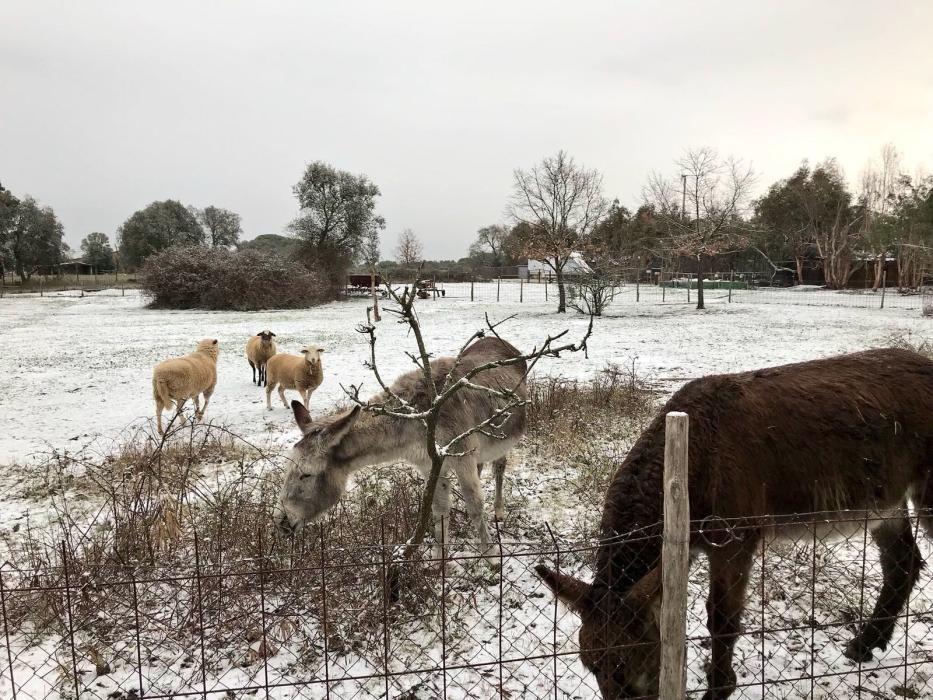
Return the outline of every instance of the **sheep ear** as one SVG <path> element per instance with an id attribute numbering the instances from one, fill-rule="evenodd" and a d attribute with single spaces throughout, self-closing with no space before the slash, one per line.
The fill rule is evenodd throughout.
<path id="1" fill-rule="evenodd" d="M 322 353 L 326 351 L 324 350 L 326 349 L 318 347 L 318 353 Z"/>
<path id="2" fill-rule="evenodd" d="M 340 418 L 326 428 L 325 435 L 326 444 L 331 448 L 336 447 L 344 438 L 355 423 L 359 416 L 362 408 L 357 404 L 351 411 L 344 416 Z"/>
<path id="3" fill-rule="evenodd" d="M 219 344 L 218 343 L 218 340 L 216 339 L 214 339 L 212 344 L 215 345 Z"/>
<path id="4" fill-rule="evenodd" d="M 306 407 L 299 400 L 293 400 L 291 404 L 296 423 L 303 434 L 309 432 L 312 426 L 312 419 L 310 414 Z"/>
<path id="5" fill-rule="evenodd" d="M 276 337 L 276 334 L 275 333 L 271 333 L 270 334 L 272 337 Z"/>
<path id="6" fill-rule="evenodd" d="M 258 333 L 257 335 L 256 333 L 256 337 L 262 337 L 263 334 L 262 333 Z"/>

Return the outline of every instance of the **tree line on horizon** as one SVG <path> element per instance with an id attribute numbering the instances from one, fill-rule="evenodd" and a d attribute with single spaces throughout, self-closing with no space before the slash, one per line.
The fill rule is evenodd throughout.
<path id="1" fill-rule="evenodd" d="M 881 284 L 886 261 L 896 260 L 899 286 L 906 289 L 919 287 L 923 269 L 933 261 L 933 176 L 908 176 L 896 148 L 887 144 L 852 189 L 834 158 L 812 165 L 805 161 L 787 177 L 772 183 L 757 199 L 751 196 L 757 178 L 748 163 L 707 148 L 691 149 L 673 163 L 670 173 L 650 173 L 635 212 L 604 195 L 602 174 L 580 164 L 563 149 L 526 169 L 515 169 L 503 221 L 479 228 L 466 256 L 450 264 L 465 269 L 514 265 L 528 259 L 540 260 L 550 267 L 559 287 L 558 311 L 566 309 L 564 269 L 574 253 L 582 255 L 595 274 L 611 274 L 618 269 L 657 266 L 671 269 L 689 264 L 698 275 L 698 308 L 703 306 L 702 279 L 725 261 L 753 259 L 802 283 L 806 264 L 819 265 L 826 287 L 843 289 L 857 269 L 870 267 L 874 288 Z M 246 251 L 297 261 L 314 271 L 320 282 L 336 294 L 353 268 L 375 273 L 417 265 L 423 258 L 423 247 L 414 232 L 406 228 L 398 238 L 394 262 L 381 259 L 380 240 L 387 223 L 377 211 L 378 186 L 365 175 L 340 170 L 322 160 L 310 163 L 292 189 L 299 211 L 283 235 L 265 234 L 244 242 L 239 214 L 219 207 L 193 208 L 174 200 L 157 201 L 132 214 L 117 230 L 115 248 L 106 234 L 93 231 L 80 242 L 85 263 L 99 269 L 139 269 L 150 256 L 179 245 Z M 0 184 L 0 265 L 26 280 L 39 269 L 51 269 L 65 261 L 69 250 L 55 212 L 28 195 L 18 198 Z"/>

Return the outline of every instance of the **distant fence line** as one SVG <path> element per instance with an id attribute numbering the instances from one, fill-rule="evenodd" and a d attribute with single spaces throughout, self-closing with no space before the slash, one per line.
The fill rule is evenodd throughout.
<path id="1" fill-rule="evenodd" d="M 849 307 L 872 309 L 900 309 L 921 311 L 927 306 L 933 314 L 933 287 L 903 292 L 891 286 L 883 286 L 873 292 L 870 288 L 831 290 L 816 286 L 771 286 L 762 283 L 761 274 L 753 272 L 736 272 L 703 278 L 705 303 L 751 303 Z M 559 290 L 552 274 L 534 274 L 527 277 L 502 275 L 493 278 L 444 272 L 444 274 L 427 272 L 420 276 L 431 284 L 426 298 L 492 303 L 556 304 Z M 697 275 L 630 269 L 613 277 L 614 297 L 608 308 L 634 304 L 664 304 L 680 305 L 697 303 Z M 74 277 L 39 279 L 26 286 L 0 286 L 0 297 L 9 293 L 45 296 L 120 296 L 138 288 L 135 277 L 121 273 L 115 278 L 111 275 L 82 276 L 76 284 Z M 569 274 L 565 280 L 568 296 L 579 294 L 579 278 Z M 408 277 L 394 276 L 385 280 L 397 289 L 411 282 Z"/>
<path id="2" fill-rule="evenodd" d="M 704 301 L 709 304 L 728 303 L 759 303 L 854 307 L 861 308 L 922 310 L 923 306 L 933 304 L 933 289 L 927 288 L 903 293 L 892 287 L 882 287 L 875 291 L 858 289 L 832 290 L 814 286 L 771 287 L 758 284 L 752 274 L 736 273 L 728 277 L 704 278 Z M 547 304 L 558 302 L 558 287 L 553 277 L 529 278 L 517 277 L 503 277 L 485 281 L 471 280 L 460 282 L 450 282 L 437 279 L 434 283 L 442 293 L 428 295 L 435 298 L 445 298 L 475 302 Z M 697 275 L 658 274 L 651 282 L 640 281 L 637 275 L 614 278 L 614 297 L 608 307 L 635 304 L 692 304 L 697 302 Z M 568 297 L 579 294 L 579 280 L 571 276 L 565 281 Z"/>
<path id="3" fill-rule="evenodd" d="M 78 296 L 104 291 L 116 291 L 122 293 L 127 289 L 133 289 L 139 287 L 136 275 L 118 271 L 114 269 L 88 274 L 35 275 L 25 282 L 16 279 L 9 272 L 0 277 L 0 298 L 6 295 L 19 294 L 36 294 L 43 296 L 66 292 L 77 292 Z"/>

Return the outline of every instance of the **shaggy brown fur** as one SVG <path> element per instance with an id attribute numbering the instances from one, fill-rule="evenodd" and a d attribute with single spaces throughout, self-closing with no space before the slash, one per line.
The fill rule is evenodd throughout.
<path id="1" fill-rule="evenodd" d="M 594 582 L 591 586 L 539 566 L 539 575 L 582 617 L 581 658 L 596 675 L 605 699 L 657 693 L 658 629 L 651 612 L 659 596 L 665 416 L 671 410 L 689 414 L 689 491 L 691 520 L 714 525 L 734 519 L 741 536 L 734 541 L 691 533 L 691 545 L 709 556 L 711 588 L 707 605 L 712 643 L 708 698 L 728 698 L 736 684 L 730 661 L 743 607 L 746 578 L 762 535 L 790 536 L 801 528 L 799 514 L 820 512 L 819 521 L 877 518 L 867 524 L 881 552 L 883 586 L 872 616 L 848 645 L 845 654 L 853 659 L 870 660 L 874 648 L 886 648 L 895 620 L 918 577 L 922 560 L 903 509 L 909 496 L 920 509 L 933 507 L 933 449 L 933 361 L 909 351 L 888 348 L 739 374 L 712 376 L 690 382 L 675 394 L 639 439 L 615 475 L 606 496 Z M 922 519 L 926 531 L 932 531 L 928 509 Z M 839 521 L 828 530 L 844 528 Z"/>

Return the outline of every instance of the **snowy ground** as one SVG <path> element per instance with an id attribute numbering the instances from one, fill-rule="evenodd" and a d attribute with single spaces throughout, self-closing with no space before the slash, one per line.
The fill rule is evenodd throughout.
<path id="1" fill-rule="evenodd" d="M 222 346 L 218 386 L 207 416 L 253 441 L 284 449 L 296 436 L 290 412 L 273 396 L 273 411 L 267 412 L 242 353 L 247 337 L 266 328 L 273 330 L 282 349 L 291 352 L 312 341 L 324 347 L 325 382 L 311 399 L 312 413 L 326 412 L 343 399 L 340 384 L 361 383 L 372 393 L 376 384 L 363 364 L 369 348 L 353 327 L 365 319 L 365 300 L 336 303 L 304 311 L 233 313 L 150 311 L 141 296 L 19 297 L 0 299 L 3 346 L 0 363 L 0 474 L 8 485 L 21 482 L 36 454 L 116 440 L 128 430 L 152 430 L 151 367 L 161 359 L 189 352 L 198 338 L 216 337 Z M 659 304 L 650 291 L 637 304 L 629 289 L 597 323 L 588 359 L 574 355 L 540 364 L 537 372 L 584 378 L 612 363 L 635 366 L 638 373 L 669 393 L 691 378 L 710 373 L 743 370 L 884 345 L 893 333 L 929 337 L 930 325 L 914 308 L 845 308 L 775 303 L 727 303 L 724 294 L 710 295 L 710 309 L 700 313 L 683 303 Z M 933 688 L 930 573 L 923 574 L 906 635 L 902 624 L 890 649 L 861 670 L 838 657 L 851 633 L 838 623 L 840 610 L 818 607 L 815 634 L 793 630 L 810 624 L 806 558 L 796 583 L 789 564 L 770 568 L 765 580 L 767 627 L 789 629 L 766 635 L 764 654 L 759 636 L 743 635 L 735 655 L 741 683 L 750 684 L 735 697 L 810 697 L 809 680 L 768 686 L 763 694 L 757 682 L 804 677 L 808 672 L 849 674 L 813 682 L 813 697 L 833 698 L 864 688 L 867 697 L 921 697 Z M 513 658 L 551 652 L 554 606 L 529 568 L 539 557 L 507 560 L 502 597 L 496 583 L 463 593 L 470 605 L 458 624 L 479 631 L 448 652 L 448 665 L 498 658 L 497 612 L 505 607 L 504 656 Z M 549 334 L 568 328 L 572 339 L 582 335 L 586 322 L 581 316 L 553 314 L 554 295 L 545 303 L 540 290 L 523 290 L 521 304 L 510 289 L 508 302 L 494 303 L 494 284 L 473 292 L 485 301 L 470 302 L 470 285 L 447 285 L 447 296 L 420 305 L 428 346 L 437 354 L 451 354 L 489 315 L 494 321 L 515 314 L 500 334 L 520 347 L 529 348 Z M 534 549 L 543 539 L 547 522 L 566 540 L 577 539 L 581 522 L 593 518 L 566 489 L 558 471 L 525 448 L 511 464 L 511 504 L 523 508 L 506 523 L 508 537 Z M 392 682 L 392 697 L 434 698 L 446 682 L 450 697 L 499 697 L 498 666 L 486 671 L 463 670 Z M 13 641 L 18 675 L 35 670 L 34 682 L 20 695 L 37 697 L 57 693 L 56 666 L 49 652 L 60 640 L 25 649 Z M 553 659 L 507 665 L 502 691 L 514 697 L 552 696 Z M 378 327 L 381 370 L 389 378 L 412 366 L 403 353 L 413 342 L 389 315 Z M 849 602 L 859 574 L 858 547 L 837 544 L 830 554 L 848 563 L 847 577 L 820 576 L 818 600 Z M 425 630 L 396 630 L 395 670 L 416 667 L 441 655 L 436 641 L 426 646 Z M 594 698 L 593 681 L 572 654 L 558 660 L 561 697 Z M 10 527 L 43 506 L 7 487 L 0 497 L 0 529 Z M 698 638 L 705 636 L 704 574 L 700 566 L 692 576 L 689 634 Z M 88 696 L 104 697 L 133 687 L 136 669 L 128 662 L 87 690 Z M 158 667 L 154 671 L 169 683 L 164 692 L 198 692 L 203 679 L 185 666 Z M 209 687 L 259 684 L 269 669 L 262 664 L 227 668 L 222 679 L 208 678 Z M 381 681 L 334 683 L 332 697 L 384 697 Z M 560 608 L 557 639 L 560 650 L 573 652 L 577 620 Z M 331 676 L 379 671 L 372 660 L 350 655 L 331 670 Z M 690 645 L 690 688 L 700 687 L 706 650 L 698 640 Z M 753 576 L 746 626 L 753 633 L 761 610 L 758 579 Z M 295 681 L 289 662 L 281 656 L 268 661 L 276 680 Z M 295 692 L 281 687 L 272 697 L 324 697 L 323 687 Z M 0 679 L 0 697 L 10 694 L 5 674 Z M 919 667 L 885 671 L 907 660 Z M 801 598 L 784 596 L 793 588 Z"/>
<path id="2" fill-rule="evenodd" d="M 207 416 L 249 436 L 292 437 L 290 414 L 273 395 L 273 412 L 266 412 L 262 392 L 250 383 L 251 373 L 244 356 L 246 338 L 265 328 L 275 331 L 281 350 L 295 352 L 307 342 L 325 346 L 325 381 L 311 399 L 312 412 L 328 412 L 343 396 L 340 384 L 364 383 L 364 391 L 375 391 L 375 382 L 363 363 L 369 351 L 364 338 L 353 330 L 365 317 L 366 300 L 335 303 L 308 310 L 245 313 L 147 310 L 144 299 L 134 293 L 128 296 L 40 297 L 23 295 L 0 300 L 3 349 L 0 358 L 0 464 L 25 460 L 32 454 L 54 449 L 72 449 L 97 436 L 111 437 L 152 418 L 151 369 L 159 360 L 190 352 L 199 338 L 219 338 L 221 348 L 218 385 Z M 867 309 L 767 304 L 724 303 L 722 296 L 715 297 L 706 312 L 697 312 L 685 304 L 635 303 L 630 293 L 611 308 L 610 316 L 597 321 L 588 359 L 577 356 L 541 362 L 539 371 L 580 378 L 612 363 L 635 364 L 638 373 L 673 389 L 689 378 L 803 360 L 881 345 L 893 333 L 929 334 L 931 324 L 910 309 Z M 469 285 L 448 285 L 447 297 L 422 303 L 421 314 L 429 346 L 437 355 L 455 352 L 466 337 L 484 324 L 484 313 L 495 320 L 516 315 L 500 332 L 520 348 L 528 348 L 554 332 L 569 328 L 571 338 L 580 337 L 587 323 L 581 315 L 554 315 L 552 302 L 469 302 Z M 414 347 L 404 328 L 388 318 L 378 326 L 381 371 L 388 378 L 412 367 L 402 350 Z"/>

